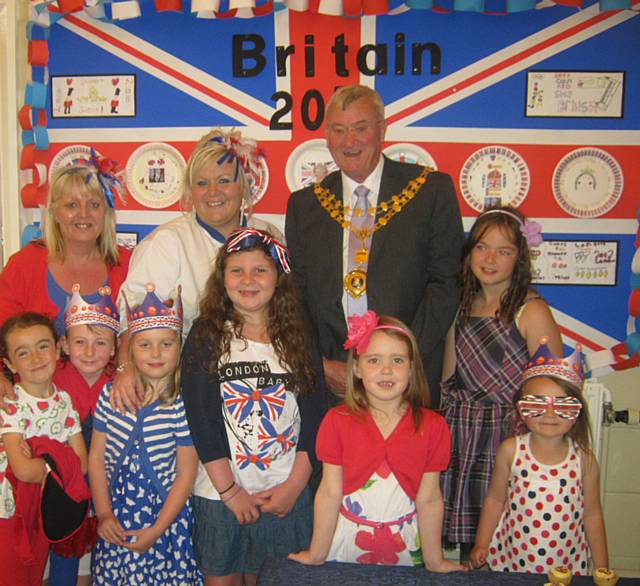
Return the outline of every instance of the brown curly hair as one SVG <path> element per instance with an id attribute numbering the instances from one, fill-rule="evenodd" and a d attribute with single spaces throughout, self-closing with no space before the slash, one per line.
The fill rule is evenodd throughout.
<path id="1" fill-rule="evenodd" d="M 380 329 L 383 333 L 396 339 L 401 340 L 406 344 L 411 363 L 410 381 L 403 397 L 411 410 L 415 432 L 420 430 L 422 422 L 422 408 L 428 407 L 430 403 L 430 393 L 424 370 L 420 351 L 414 335 L 408 327 L 399 319 L 389 316 L 381 315 L 378 322 L 378 326 L 394 326 L 402 329 L 407 333 L 403 333 L 390 329 Z M 353 414 L 369 410 L 369 404 L 364 386 L 361 378 L 357 377 L 354 370 L 354 365 L 360 356 L 353 347 L 348 353 L 347 364 L 347 380 L 345 398 L 345 403 L 350 409 Z"/>
<path id="2" fill-rule="evenodd" d="M 212 272 L 206 284 L 199 308 L 199 316 L 194 322 L 192 329 L 195 340 L 194 348 L 203 348 L 210 345 L 212 350 L 209 363 L 204 366 L 212 375 L 218 375 L 219 364 L 229 356 L 232 337 L 244 339 L 242 335 L 243 317 L 234 307 L 226 291 L 224 284 L 225 270 L 228 258 L 232 255 L 254 250 L 260 250 L 273 262 L 278 271 L 278 279 L 275 292 L 268 305 L 267 324 L 267 332 L 281 366 L 292 374 L 294 390 L 301 395 L 311 391 L 315 382 L 315 376 L 311 366 L 308 339 L 308 327 L 304 316 L 300 299 L 291 274 L 283 272 L 273 260 L 266 244 L 256 241 L 253 245 L 236 252 L 227 253 L 225 244 L 220 249 Z M 235 237 L 233 233 L 228 241 Z"/>
<path id="3" fill-rule="evenodd" d="M 511 214 L 519 218 L 523 223 L 525 218 L 518 210 L 510 206 L 494 207 L 482 213 L 475 222 L 463 247 L 462 271 L 460 280 L 463 292 L 459 315 L 459 319 L 463 323 L 467 320 L 470 314 L 473 302 L 481 287 L 480 281 L 473 273 L 470 267 L 471 257 L 473 250 L 490 228 L 497 227 L 508 237 L 517 248 L 517 258 L 508 288 L 503 292 L 496 315 L 505 325 L 509 325 L 514 319 L 517 310 L 524 302 L 530 290 L 531 280 L 531 263 L 529 246 L 521 230 L 521 225 Z M 507 213 L 501 213 L 493 210 L 499 210 Z"/>

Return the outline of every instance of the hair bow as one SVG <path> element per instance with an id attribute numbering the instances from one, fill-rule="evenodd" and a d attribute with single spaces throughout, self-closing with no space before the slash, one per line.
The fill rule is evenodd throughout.
<path id="1" fill-rule="evenodd" d="M 373 310 L 369 310 L 363 316 L 355 315 L 349 316 L 347 320 L 348 324 L 348 336 L 343 345 L 344 349 L 349 349 L 354 348 L 358 354 L 362 354 L 367 348 L 369 344 L 371 336 L 378 326 L 379 321 L 379 317 Z"/>
<path id="2" fill-rule="evenodd" d="M 260 159 L 264 157 L 264 151 L 258 148 L 256 140 L 242 137 L 239 133 L 235 132 L 222 136 L 216 136 L 210 139 L 211 142 L 215 142 L 220 144 L 225 148 L 226 152 L 218 159 L 217 163 L 221 165 L 228 161 L 237 161 L 234 182 L 238 177 L 239 164 L 245 173 L 249 174 L 255 178 L 259 177 L 259 167 Z"/>
<path id="3" fill-rule="evenodd" d="M 111 208 L 115 208 L 115 198 L 116 194 L 124 203 L 125 199 L 123 196 L 124 191 L 120 177 L 123 173 L 114 160 L 102 156 L 98 156 L 94 148 L 92 146 L 90 157 L 85 165 L 91 172 L 86 179 L 87 184 L 90 180 L 91 174 L 95 175 L 103 191 L 108 204 Z"/>
<path id="4" fill-rule="evenodd" d="M 236 252 L 250 248 L 259 243 L 266 245 L 269 253 L 281 271 L 287 274 L 291 272 L 289 256 L 287 248 L 278 241 L 266 233 L 260 231 L 253 228 L 244 228 L 232 235 L 227 242 L 225 249 L 226 253 Z"/>

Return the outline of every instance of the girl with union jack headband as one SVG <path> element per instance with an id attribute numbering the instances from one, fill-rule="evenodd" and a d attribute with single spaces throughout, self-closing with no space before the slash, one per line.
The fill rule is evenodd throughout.
<path id="1" fill-rule="evenodd" d="M 201 463 L 194 491 L 194 541 L 197 562 L 205 575 L 207 585 L 255 583 L 257 572 L 266 557 L 287 554 L 307 547 L 311 536 L 312 507 L 308 484 L 315 460 L 314 449 L 316 432 L 326 407 L 326 393 L 321 391 L 321 361 L 318 353 L 312 349 L 300 302 L 292 279 L 287 249 L 266 232 L 245 227 L 232 234 L 222 247 L 200 303 L 200 315 L 192 327 L 183 352 L 182 387 L 188 420 Z"/>

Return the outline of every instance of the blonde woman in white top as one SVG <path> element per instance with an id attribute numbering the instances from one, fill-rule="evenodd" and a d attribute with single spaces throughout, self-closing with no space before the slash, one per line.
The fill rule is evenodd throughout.
<path id="1" fill-rule="evenodd" d="M 178 282 L 182 287 L 184 318 L 183 340 L 187 336 L 198 313 L 198 303 L 220 248 L 230 234 L 241 227 L 249 226 L 270 232 L 276 239 L 281 240 L 283 236 L 274 226 L 251 216 L 250 176 L 257 172 L 259 154 L 256 142 L 243 137 L 239 131 L 227 132 L 216 128 L 200 138 L 189 160 L 185 173 L 185 189 L 182 202 L 185 214 L 158 227 L 137 246 L 132 257 L 127 278 L 121 289 L 128 298 L 137 298 L 143 295 L 147 283 L 153 282 L 160 297 L 170 297 Z M 118 374 L 115 379 L 111 402 L 116 407 L 133 409 L 139 405 L 142 389 L 136 383 L 132 370 L 126 363 L 128 341 L 126 318 L 121 295 L 120 299 L 122 320 L 121 327 Z"/>

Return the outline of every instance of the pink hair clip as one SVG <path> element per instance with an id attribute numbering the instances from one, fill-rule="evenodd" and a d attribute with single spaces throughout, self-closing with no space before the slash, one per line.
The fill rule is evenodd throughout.
<path id="1" fill-rule="evenodd" d="M 543 241 L 541 233 L 542 225 L 535 221 L 525 220 L 521 227 L 521 231 L 529 246 L 530 247 L 536 247 L 540 245 Z"/>
<path id="2" fill-rule="evenodd" d="M 358 354 L 364 353 L 369 345 L 370 339 L 374 331 L 379 330 L 395 330 L 409 337 L 409 333 L 406 329 L 393 325 L 379 325 L 379 317 L 373 310 L 369 310 L 363 315 L 353 315 L 348 317 L 348 336 L 343 345 L 344 349 L 349 349 L 354 348 Z"/>
<path id="3" fill-rule="evenodd" d="M 355 348 L 358 354 L 363 353 L 368 346 L 372 334 L 378 324 L 379 319 L 375 311 L 369 310 L 363 316 L 355 315 L 349 316 L 347 320 L 348 324 L 348 336 L 343 346 L 346 349 Z"/>

